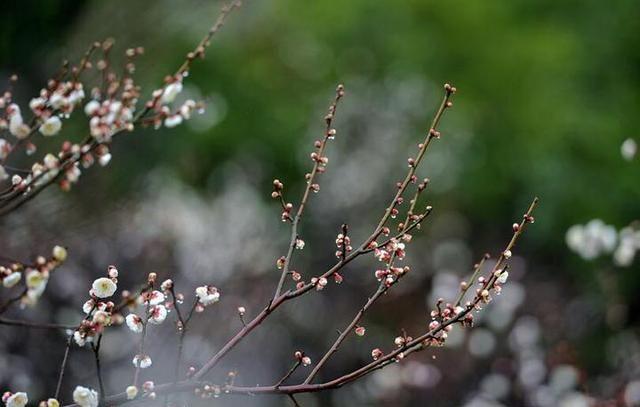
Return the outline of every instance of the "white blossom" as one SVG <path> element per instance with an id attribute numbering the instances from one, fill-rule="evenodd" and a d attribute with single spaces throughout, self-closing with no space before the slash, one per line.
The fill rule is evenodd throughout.
<path id="1" fill-rule="evenodd" d="M 1 164 L 0 166 L 0 181 L 6 180 L 9 176 L 5 169 Z"/>
<path id="2" fill-rule="evenodd" d="M 163 293 L 159 291 L 155 290 L 149 294 L 148 301 L 150 305 L 157 305 L 162 303 L 165 301 L 165 297 Z"/>
<path id="3" fill-rule="evenodd" d="M 631 227 L 624 227 L 619 234 L 619 244 L 614 253 L 613 258 L 616 265 L 624 267 L 630 266 L 633 262 L 637 251 L 640 250 L 640 232 Z"/>
<path id="4" fill-rule="evenodd" d="M 57 245 L 53 248 L 52 253 L 54 259 L 59 262 L 63 262 L 66 260 L 67 256 L 67 252 L 66 248 Z"/>
<path id="5" fill-rule="evenodd" d="M 621 154 L 624 159 L 629 161 L 631 160 L 636 156 L 637 152 L 637 144 L 635 140 L 631 138 L 628 138 L 622 143 L 621 148 Z"/>
<path id="6" fill-rule="evenodd" d="M 20 281 L 21 277 L 21 273 L 16 271 L 17 272 L 13 272 L 5 277 L 2 281 L 3 286 L 7 288 L 10 288 L 14 286 Z"/>
<path id="7" fill-rule="evenodd" d="M 163 305 L 155 305 L 150 309 L 149 322 L 157 325 L 163 323 L 166 318 L 168 313 L 166 307 Z"/>
<path id="8" fill-rule="evenodd" d="M 577 253 L 586 260 L 591 260 L 605 253 L 610 253 L 615 249 L 617 238 L 617 233 L 614 227 L 606 224 L 601 219 L 593 219 L 585 225 L 574 225 L 567 231 L 565 239 L 569 248 Z"/>
<path id="9" fill-rule="evenodd" d="M 43 162 L 46 168 L 50 169 L 54 169 L 58 167 L 59 163 L 59 159 L 52 154 L 50 153 L 44 157 Z"/>
<path id="10" fill-rule="evenodd" d="M 116 283 L 112 280 L 106 277 L 102 277 L 95 280 L 92 285 L 92 292 L 96 297 L 101 298 L 106 298 L 111 296 L 116 292 L 117 287 Z"/>
<path id="11" fill-rule="evenodd" d="M 6 400 L 6 406 L 9 407 L 25 407 L 28 402 L 28 397 L 26 393 L 24 392 L 17 392 L 13 394 Z"/>
<path id="12" fill-rule="evenodd" d="M 147 355 L 135 355 L 135 356 L 132 361 L 133 365 L 137 367 L 139 366 L 142 369 L 148 368 L 152 365 L 152 361 L 150 357 Z"/>
<path id="13" fill-rule="evenodd" d="M 82 407 L 98 407 L 98 393 L 94 390 L 81 386 L 77 386 L 73 393 L 73 399 L 75 403 Z"/>
<path id="14" fill-rule="evenodd" d="M 138 393 L 138 389 L 136 386 L 132 385 L 131 385 L 127 387 L 125 393 L 126 391 L 127 399 L 130 400 L 135 399 Z"/>
<path id="15" fill-rule="evenodd" d="M 73 338 L 77 345 L 81 347 L 83 347 L 86 343 L 86 337 L 79 331 L 75 331 L 73 335 Z"/>
<path id="16" fill-rule="evenodd" d="M 183 87 L 180 81 L 175 82 L 171 83 L 166 86 L 161 97 L 161 104 L 167 104 L 172 103 L 180 92 L 181 92 Z"/>
<path id="17" fill-rule="evenodd" d="M 58 93 L 54 93 L 50 98 L 49 101 L 50 105 L 55 109 L 59 109 L 63 107 L 68 104 L 67 98 L 62 95 L 62 94 Z"/>
<path id="18" fill-rule="evenodd" d="M 48 278 L 42 273 L 40 271 L 32 269 L 26 272 L 26 284 L 28 289 L 27 294 L 28 298 L 32 301 L 37 300 L 44 291 L 48 282 Z"/>
<path id="19" fill-rule="evenodd" d="M 101 155 L 98 160 L 99 164 L 104 167 L 105 166 L 111 161 L 112 156 L 110 153 L 106 153 L 106 154 Z"/>
<path id="20" fill-rule="evenodd" d="M 136 333 L 139 333 L 143 331 L 143 325 L 142 320 L 138 315 L 131 313 L 133 314 L 128 314 L 126 318 L 125 319 L 127 325 L 130 330 Z"/>
<path id="21" fill-rule="evenodd" d="M 169 128 L 173 128 L 181 124 L 184 118 L 180 115 L 176 114 L 177 115 L 172 115 L 167 117 L 164 122 L 165 127 Z"/>
<path id="22" fill-rule="evenodd" d="M 95 100 L 90 100 L 85 106 L 84 111 L 87 116 L 91 116 L 100 108 L 100 104 L 99 102 Z"/>
<path id="23" fill-rule="evenodd" d="M 215 303 L 219 300 L 220 294 L 216 288 L 211 286 L 199 286 L 195 291 L 200 303 L 205 306 Z"/>
<path id="24" fill-rule="evenodd" d="M 507 281 L 509 274 L 507 271 L 503 271 L 503 272 L 499 274 L 496 281 L 500 284 L 505 284 Z"/>
<path id="25" fill-rule="evenodd" d="M 53 136 L 57 134 L 60 130 L 62 126 L 62 122 L 58 116 L 52 116 L 45 121 L 39 128 L 40 133 L 46 136 Z"/>
<path id="26" fill-rule="evenodd" d="M 90 299 L 84 303 L 82 309 L 85 314 L 88 314 L 94 309 L 95 303 L 92 299 Z"/>

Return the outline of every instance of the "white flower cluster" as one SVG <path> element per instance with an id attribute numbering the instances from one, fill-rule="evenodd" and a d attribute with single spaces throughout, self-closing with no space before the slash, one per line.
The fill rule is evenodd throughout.
<path id="1" fill-rule="evenodd" d="M 574 225 L 566 232 L 566 242 L 569 248 L 580 255 L 584 260 L 592 260 L 604 254 L 613 254 L 614 263 L 619 266 L 626 267 L 631 265 L 635 257 L 636 252 L 640 249 L 640 230 L 631 226 L 623 228 L 618 233 L 614 226 L 604 224 L 604 222 L 598 219 L 593 219 L 585 225 Z"/>
<path id="2" fill-rule="evenodd" d="M 100 102 L 97 100 L 92 100 L 85 105 L 85 114 L 90 117 L 89 123 L 91 136 L 99 142 L 102 143 L 111 141 L 112 137 L 116 132 L 124 129 L 129 130 L 133 130 L 133 112 L 135 108 L 136 98 L 123 101 L 119 100 L 109 99 Z M 133 86 L 133 82 L 127 82 L 128 86 Z"/>
<path id="3" fill-rule="evenodd" d="M 99 402 L 98 394 L 95 390 L 85 387 L 81 386 L 77 386 L 73 393 L 73 401 L 81 407 L 97 407 Z"/>
<path id="4" fill-rule="evenodd" d="M 612 253 L 615 248 L 617 239 L 617 233 L 615 227 L 605 224 L 601 219 L 593 219 L 585 225 L 575 225 L 568 229 L 565 239 L 569 248 L 580 255 L 584 260 L 592 260 L 604 254 Z"/>
<path id="5" fill-rule="evenodd" d="M 203 112 L 202 107 L 193 100 L 189 99 L 185 101 L 174 112 L 170 107 L 174 102 L 183 89 L 183 81 L 185 73 L 173 78 L 164 88 L 155 90 L 152 95 L 156 102 L 156 110 L 158 114 L 157 118 L 154 120 L 155 128 L 159 128 L 163 123 L 166 128 L 172 128 L 182 124 L 183 121 L 190 119 L 194 111 Z"/>
<path id="6" fill-rule="evenodd" d="M 619 231 L 619 243 L 614 253 L 613 258 L 616 265 L 626 267 L 632 264 L 637 251 L 640 250 L 640 230 L 635 229 L 632 227 L 625 227 Z"/>
<path id="7" fill-rule="evenodd" d="M 137 313 L 131 312 L 126 316 L 125 321 L 128 328 L 135 333 L 143 333 L 147 324 L 158 325 L 162 324 L 166 319 L 169 312 L 165 303 L 167 298 L 163 292 L 156 290 L 151 290 L 140 295 L 137 305 L 142 306 L 146 318 L 141 317 Z M 150 356 L 145 354 L 136 354 L 132 361 L 133 365 L 142 369 L 149 368 L 152 364 L 152 360 Z M 127 394 L 130 395 L 130 399 L 135 398 L 137 394 L 137 388 L 130 386 L 127 390 Z M 173 287 L 170 279 L 162 283 L 161 288 L 166 291 Z"/>
<path id="8" fill-rule="evenodd" d="M 7 407 L 25 407 L 28 402 L 28 395 L 24 392 L 18 392 L 14 393 L 8 392 L 4 392 L 2 399 L 6 406 Z"/>
<path id="9" fill-rule="evenodd" d="M 219 302 L 220 294 L 217 288 L 212 286 L 201 286 L 196 288 L 195 292 L 198 298 L 200 304 L 205 307 L 214 303 Z"/>
<path id="10" fill-rule="evenodd" d="M 81 347 L 93 341 L 94 337 L 99 334 L 108 326 L 112 324 L 113 320 L 113 311 L 116 305 L 111 301 L 101 301 L 104 299 L 112 296 L 117 289 L 117 284 L 118 270 L 113 266 L 108 267 L 108 277 L 103 277 L 95 279 L 89 292 L 91 298 L 83 304 L 83 312 L 87 315 L 78 328 L 73 334 L 73 338 L 76 344 Z"/>

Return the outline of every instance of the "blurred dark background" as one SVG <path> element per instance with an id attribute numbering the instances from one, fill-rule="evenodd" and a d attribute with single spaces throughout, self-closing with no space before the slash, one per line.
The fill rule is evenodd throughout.
<path id="1" fill-rule="evenodd" d="M 285 182 L 288 199 L 297 202 L 313 141 L 322 134 L 324 113 L 337 83 L 345 83 L 347 94 L 336 119 L 337 140 L 329 146 L 329 167 L 302 227 L 307 247 L 296 255 L 295 268 L 311 277 L 330 265 L 340 224 L 350 223 L 356 243 L 367 235 L 404 172 L 406 160 L 424 134 L 447 81 L 458 87 L 453 109 L 444 118 L 441 138 L 429 152 L 421 175 L 432 179 L 426 202 L 434 206 L 434 214 L 410 246 L 408 260 L 415 272 L 365 317 L 366 337 L 350 339 L 321 375 L 327 380 L 369 361 L 372 347 L 389 347 L 401 328 L 416 333 L 425 328 L 435 298 L 449 296 L 484 251 L 499 252 L 533 196 L 542 198 L 535 222 L 517 248 L 511 283 L 481 318 L 476 329 L 454 335 L 446 348 L 428 351 L 335 392 L 300 397 L 301 405 L 524 405 L 539 406 L 640 405 L 639 262 L 617 266 L 608 252 L 585 259 L 567 247 L 565 232 L 572 226 L 599 219 L 619 231 L 639 217 L 638 159 L 625 160 L 620 153 L 623 140 L 638 137 L 640 101 L 640 4 L 636 1 L 582 1 L 440 2 L 427 0 L 379 1 L 364 0 L 308 2 L 247 0 L 216 38 L 204 61 L 197 62 L 187 79 L 185 94 L 207 101 L 207 113 L 175 129 L 142 130 L 115 141 L 110 167 L 90 170 L 69 194 L 51 190 L 0 224 L 0 252 L 30 258 L 59 243 L 69 247 L 70 261 L 51 279 L 49 291 L 37 308 L 14 312 L 13 317 L 76 322 L 90 282 L 112 263 L 121 269 L 121 286 L 135 286 L 151 271 L 173 276 L 187 296 L 199 283 L 211 283 L 223 290 L 222 302 L 202 315 L 188 342 L 189 362 L 198 365 L 240 326 L 233 310 L 244 304 L 251 316 L 265 304 L 277 281 L 274 260 L 285 252 L 288 227 L 279 222 L 279 207 L 269 199 L 273 177 Z M 142 44 L 146 50 L 135 77 L 149 92 L 177 67 L 214 20 L 220 2 L 192 0 L 126 1 L 48 1 L 4 1 L 0 21 L 0 75 L 20 75 L 16 94 L 25 106 L 64 59 L 77 58 L 91 42 L 113 36 L 119 49 Z M 316 360 L 375 288 L 374 261 L 365 260 L 345 273 L 346 283 L 287 306 L 234 353 L 227 369 L 237 369 L 242 384 L 271 383 L 288 369 L 292 352 L 302 348 Z M 64 345 L 64 335 L 2 326 L 1 387 L 32 389 L 34 399 L 51 395 Z M 122 391 L 129 381 L 132 334 L 115 328 L 105 336 L 110 392 Z M 90 351 L 73 350 L 67 393 L 78 383 L 96 387 Z M 220 399 L 219 405 L 288 405 L 284 397 Z M 147 375 L 158 383 L 170 378 L 172 360 L 159 358 Z M 152 345 L 158 353 L 174 340 L 167 325 Z M 72 130 L 82 132 L 82 119 Z"/>

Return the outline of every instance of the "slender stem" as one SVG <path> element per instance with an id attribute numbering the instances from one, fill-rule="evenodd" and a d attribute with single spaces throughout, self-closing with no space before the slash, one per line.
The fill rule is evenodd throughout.
<path id="1" fill-rule="evenodd" d="M 301 364 L 301 360 L 297 360 L 294 364 L 284 376 L 279 380 L 275 386 L 278 387 L 282 385 L 295 371 L 300 365 Z"/>
<path id="2" fill-rule="evenodd" d="M 482 258 L 474 267 L 474 270 L 472 276 L 469 281 L 466 285 L 461 291 L 454 305 L 454 308 L 460 305 L 461 302 L 469 289 L 474 283 L 477 277 L 481 271 L 485 261 L 489 259 L 490 256 L 487 252 Z"/>
<path id="3" fill-rule="evenodd" d="M 353 330 L 369 307 L 386 291 L 384 281 L 378 287 L 374 295 L 370 297 L 362 308 L 358 312 L 349 325 L 344 329 L 328 351 L 324 355 L 304 381 L 304 385 L 310 383 L 324 365 L 329 359 L 338 349 L 342 343 Z"/>
<path id="4" fill-rule="evenodd" d="M 96 344 L 91 343 L 91 347 L 93 351 L 96 365 L 97 375 L 99 384 L 100 394 L 100 398 L 103 402 L 106 394 L 104 385 L 99 353 L 100 349 L 101 343 L 103 336 L 104 335 L 100 334 Z"/>
<path id="5" fill-rule="evenodd" d="M 302 217 L 316 177 L 322 164 L 322 160 L 327 143 L 333 135 L 331 132 L 333 119 L 335 118 L 336 110 L 338 103 L 344 94 L 343 86 L 339 85 L 336 90 L 335 98 L 329 108 L 329 112 L 326 117 L 326 126 L 325 133 L 317 152 L 317 157 L 314 161 L 312 171 L 308 177 L 306 186 L 297 211 L 292 223 L 290 240 L 287 254 L 285 257 L 282 273 L 273 297 L 273 302 L 280 296 L 286 277 L 289 274 L 291 261 L 298 237 L 298 226 Z"/>
<path id="6" fill-rule="evenodd" d="M 54 396 L 55 399 L 58 399 L 60 392 L 64 376 L 64 374 L 70 351 L 72 342 L 72 335 L 70 335 L 67 341 L 65 351 L 61 365 L 59 371 L 58 379 L 56 389 Z"/>
<path id="7" fill-rule="evenodd" d="M 453 93 L 450 88 L 446 88 L 445 95 L 439 108 L 435 115 L 425 141 L 421 146 L 418 156 L 415 160 L 414 165 L 410 167 L 408 173 L 391 203 L 373 232 L 360 246 L 325 272 L 322 276 L 327 278 L 361 255 L 365 253 L 369 246 L 380 234 L 383 227 L 400 197 L 412 180 L 416 170 L 423 158 L 431 139 L 437 135 L 436 129 L 446 109 L 449 105 L 449 101 Z M 198 381 L 209 371 L 232 349 L 248 334 L 254 329 L 272 312 L 283 303 L 306 293 L 314 287 L 311 283 L 293 291 L 287 291 L 283 294 L 274 296 L 267 307 L 233 337 L 197 371 L 193 378 Z M 277 295 L 281 290 L 288 271 L 290 256 L 287 256 L 276 292 Z M 293 250 L 297 236 L 297 224 L 294 219 L 292 230 L 289 252 Z M 299 207 L 298 213 L 302 214 Z"/>
<path id="8" fill-rule="evenodd" d="M 60 329 L 74 329 L 76 326 L 60 324 L 52 323 L 43 323 L 31 321 L 21 320 L 17 320 L 5 318 L 0 318 L 0 325 L 14 326 L 30 328 L 35 329 L 51 329 L 55 330 Z"/>

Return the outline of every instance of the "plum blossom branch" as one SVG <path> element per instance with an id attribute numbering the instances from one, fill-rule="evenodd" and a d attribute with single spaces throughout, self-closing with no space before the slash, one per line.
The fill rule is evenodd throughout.
<path id="1" fill-rule="evenodd" d="M 328 141 L 334 138 L 336 134 L 336 130 L 331 127 L 336 114 L 336 109 L 339 101 L 344 95 L 344 85 L 338 85 L 334 99 L 325 117 L 326 127 L 324 136 L 321 140 L 315 142 L 316 151 L 311 154 L 311 159 L 315 162 L 310 173 L 306 174 L 306 186 L 291 225 L 291 235 L 288 250 L 283 262 L 281 276 L 274 294 L 272 302 L 280 296 L 286 277 L 290 271 L 290 265 L 294 250 L 300 241 L 298 234 L 298 227 L 308 201 L 311 191 L 318 192 L 320 187 L 315 181 L 316 176 L 320 173 L 324 172 L 328 159 L 324 154 Z"/>

